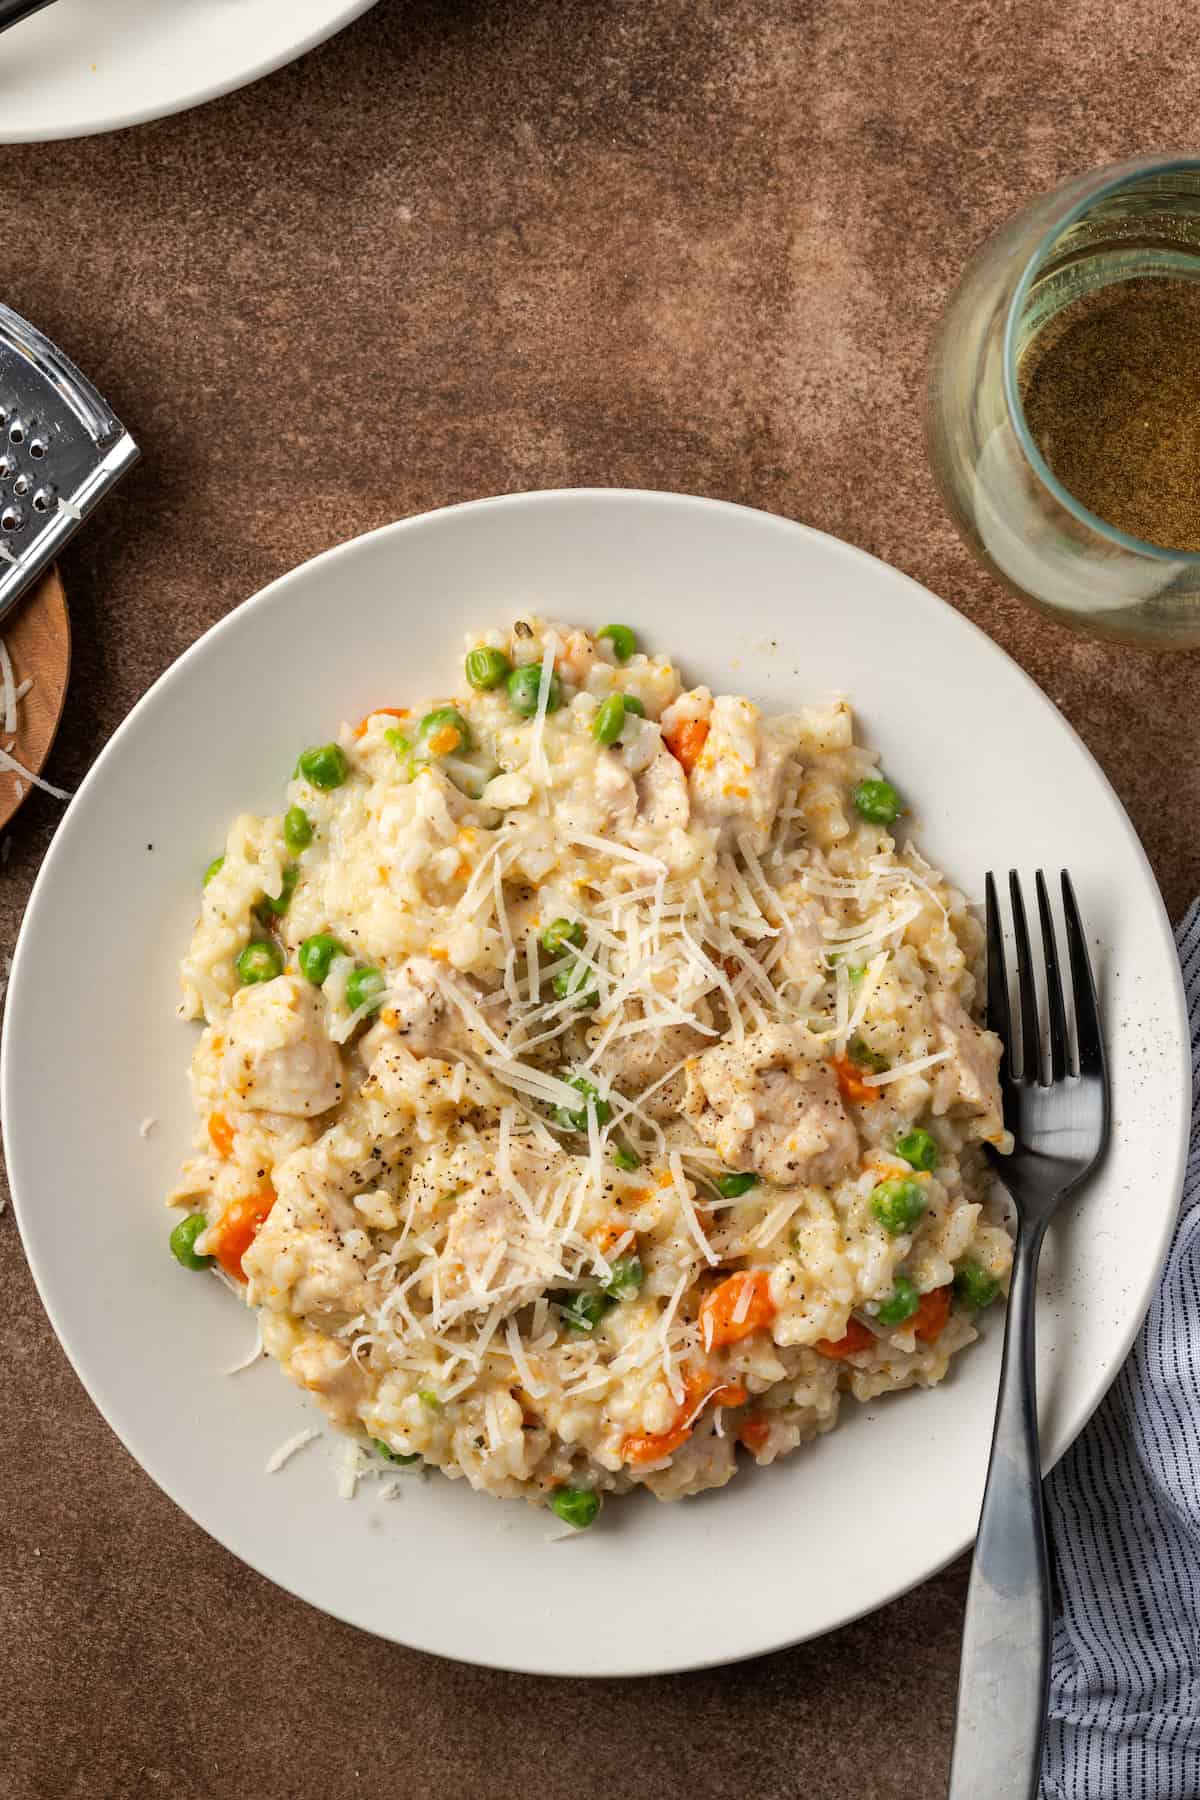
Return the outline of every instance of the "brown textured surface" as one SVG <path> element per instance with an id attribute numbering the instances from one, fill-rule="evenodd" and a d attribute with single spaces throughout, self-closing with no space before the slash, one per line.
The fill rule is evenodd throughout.
<path id="1" fill-rule="evenodd" d="M 388 0 L 302 64 L 197 113 L 107 139 L 0 152 L 0 202 L 9 221 L 2 295 L 77 356 L 140 439 L 146 460 L 65 562 L 77 648 L 69 710 L 47 773 L 73 785 L 146 684 L 208 625 L 260 584 L 332 542 L 413 510 L 490 492 L 584 482 L 686 488 L 806 519 L 886 557 L 959 604 L 1020 660 L 1085 736 L 1130 808 L 1175 914 L 1195 887 L 1200 662 L 1083 643 L 1039 621 L 979 575 L 942 518 L 919 442 L 919 388 L 927 338 L 949 283 L 976 242 L 1029 195 L 1080 167 L 1153 149 L 1190 148 L 1197 92 L 1193 9 L 1182 0 L 1034 0 L 1022 6 L 876 0 L 594 0 Z M 204 1537 L 144 1478 L 94 1412 L 48 1331 L 9 1214 L 0 1220 L 4 1384 L 0 1384 L 1 1621 L 6 1652 L 2 1795 L 329 1796 L 697 1796 L 879 1800 L 943 1791 L 965 1571 L 958 1566 L 885 1613 L 818 1643 L 728 1671 L 622 1686 L 537 1681 L 457 1668 L 374 1642 L 278 1593 Z M 10 944 L 58 809 L 36 795 L 14 823 L 0 878 L 0 944 Z"/>

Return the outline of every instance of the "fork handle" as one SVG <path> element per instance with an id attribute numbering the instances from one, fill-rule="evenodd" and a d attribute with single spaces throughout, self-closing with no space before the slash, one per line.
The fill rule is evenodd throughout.
<path id="1" fill-rule="evenodd" d="M 1035 1382 L 1035 1298 L 1037 1270 L 1045 1224 L 1019 1225 L 1009 1299 L 993 1443 L 968 1593 L 960 1671 L 949 1800 L 1037 1800 L 1048 1692 L 1050 1621 L 1050 1590 L 1042 1498 Z"/>
<path id="2" fill-rule="evenodd" d="M 24 20 L 51 3 L 51 0 L 0 0 L 0 32 Z"/>

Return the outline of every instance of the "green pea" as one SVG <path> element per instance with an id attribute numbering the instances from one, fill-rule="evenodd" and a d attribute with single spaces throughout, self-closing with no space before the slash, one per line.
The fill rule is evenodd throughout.
<path id="1" fill-rule="evenodd" d="M 897 1153 L 916 1170 L 931 1172 L 937 1169 L 940 1159 L 940 1152 L 937 1142 L 927 1130 L 917 1127 L 897 1139 L 895 1147 Z"/>
<path id="2" fill-rule="evenodd" d="M 300 774 L 314 786 L 327 791 L 337 788 L 345 782 L 348 772 L 348 764 L 344 753 L 338 745 L 332 743 L 304 750 L 299 759 L 298 766 Z"/>
<path id="3" fill-rule="evenodd" d="M 604 700 L 596 714 L 591 728 L 594 739 L 603 746 L 611 746 L 618 740 L 624 727 L 626 714 L 625 702 L 621 694 L 615 693 Z"/>
<path id="4" fill-rule="evenodd" d="M 889 1059 L 872 1049 L 861 1036 L 856 1036 L 848 1043 L 847 1052 L 850 1061 L 875 1073 L 881 1073 L 890 1067 Z"/>
<path id="5" fill-rule="evenodd" d="M 921 1300 L 913 1284 L 905 1276 L 896 1274 L 892 1291 L 879 1305 L 875 1316 L 880 1324 L 891 1327 L 902 1324 L 916 1313 Z"/>
<path id="6" fill-rule="evenodd" d="M 288 909 L 299 878 L 299 868 L 291 863 L 283 871 L 280 894 L 275 897 L 264 895 L 254 908 L 256 916 L 262 924 L 269 926 L 272 919 L 284 916 Z"/>
<path id="7" fill-rule="evenodd" d="M 321 986 L 327 979 L 332 961 L 335 956 L 348 954 L 341 943 L 329 933 L 318 933 L 304 940 L 299 949 L 298 960 L 301 971 L 307 980 L 314 985 Z"/>
<path id="8" fill-rule="evenodd" d="M 906 1177 L 893 1177 L 880 1182 L 874 1189 L 870 1198 L 871 1212 L 892 1236 L 909 1231 L 921 1217 L 925 1210 L 925 1197 L 920 1184 Z"/>
<path id="9" fill-rule="evenodd" d="M 562 1297 L 558 1302 L 563 1323 L 572 1331 L 578 1333 L 591 1333 L 601 1321 L 614 1302 L 605 1292 L 585 1291 Z"/>
<path id="10" fill-rule="evenodd" d="M 470 651 L 465 658 L 465 671 L 468 682 L 475 690 L 486 691 L 496 688 L 508 675 L 511 667 L 509 659 L 499 650 L 491 647 L 481 646 Z"/>
<path id="11" fill-rule="evenodd" d="M 412 750 L 411 740 L 398 728 L 385 728 L 384 735 L 385 739 L 393 748 L 398 758 L 402 757 Z"/>
<path id="12" fill-rule="evenodd" d="M 622 696 L 626 714 L 632 713 L 639 717 L 646 717 L 646 707 L 637 695 L 626 692 Z"/>
<path id="13" fill-rule="evenodd" d="M 378 1009 L 387 986 L 386 979 L 379 969 L 372 967 L 356 968 L 347 978 L 345 988 L 345 1005 L 352 1014 L 365 1005 L 372 1012 Z"/>
<path id="14" fill-rule="evenodd" d="M 725 1199 L 736 1199 L 750 1191 L 758 1183 L 758 1175 L 747 1172 L 730 1172 L 714 1178 L 713 1185 L 719 1194 Z"/>
<path id="15" fill-rule="evenodd" d="M 178 1262 L 186 1269 L 199 1271 L 207 1268 L 215 1261 L 212 1256 L 198 1254 L 194 1247 L 197 1239 L 207 1228 L 207 1219 L 203 1213 L 188 1216 L 175 1225 L 169 1236 L 169 1247 Z"/>
<path id="16" fill-rule="evenodd" d="M 614 1165 L 619 1169 L 625 1172 L 633 1172 L 641 1166 L 641 1159 L 632 1151 L 625 1147 L 618 1145 L 613 1145 L 610 1149 L 610 1158 Z"/>
<path id="17" fill-rule="evenodd" d="M 509 703 L 514 711 L 524 717 L 532 717 L 537 711 L 542 669 L 538 662 L 514 668 L 508 676 L 506 685 Z M 557 711 L 562 704 L 562 688 L 557 674 L 551 674 L 546 707 L 547 712 Z"/>
<path id="18" fill-rule="evenodd" d="M 581 947 L 585 941 L 586 935 L 585 927 L 581 921 L 558 918 L 543 930 L 540 937 L 541 947 L 551 956 L 561 955 L 567 946 Z"/>
<path id="19" fill-rule="evenodd" d="M 235 971 L 242 986 L 270 981 L 279 976 L 283 968 L 283 953 L 272 940 L 254 940 L 245 946 L 235 961 Z"/>
<path id="20" fill-rule="evenodd" d="M 310 845 L 313 837 L 313 826 L 308 816 L 300 806 L 294 805 L 288 809 L 284 816 L 283 833 L 286 847 L 294 853 L 298 853 Z"/>
<path id="21" fill-rule="evenodd" d="M 443 1403 L 435 1391 L 428 1389 L 418 1390 L 417 1397 L 421 1404 L 431 1411 L 439 1413 L 443 1410 Z"/>
<path id="22" fill-rule="evenodd" d="M 639 1291 L 645 1278 L 644 1268 L 639 1256 L 631 1253 L 618 1258 L 611 1264 L 611 1274 L 604 1283 L 605 1292 L 612 1299 L 618 1302 L 635 1296 Z"/>
<path id="23" fill-rule="evenodd" d="M 553 991 L 560 1000 L 571 999 L 576 1007 L 589 1008 L 598 1006 L 600 997 L 596 984 L 594 972 L 576 961 L 571 967 L 558 970 L 552 978 Z"/>
<path id="24" fill-rule="evenodd" d="M 637 638 L 632 629 L 623 624 L 608 624 L 597 633 L 597 641 L 608 639 L 618 662 L 625 664 L 637 649 Z"/>
<path id="25" fill-rule="evenodd" d="M 204 871 L 202 878 L 202 886 L 206 888 L 210 881 L 220 872 L 226 860 L 224 852 L 213 859 Z"/>
<path id="26" fill-rule="evenodd" d="M 883 778 L 862 780 L 854 789 L 853 800 L 860 815 L 869 822 L 884 826 L 892 824 L 901 812 L 901 801 L 899 795 L 892 783 Z"/>
<path id="27" fill-rule="evenodd" d="M 999 1290 L 999 1283 L 977 1263 L 971 1259 L 960 1264 L 955 1273 L 953 1285 L 956 1298 L 965 1306 L 973 1310 L 985 1308 L 993 1302 Z"/>
<path id="28" fill-rule="evenodd" d="M 433 710 L 421 719 L 418 729 L 418 742 L 426 746 L 436 755 L 446 755 L 464 753 L 472 749 L 472 737 L 466 721 L 458 710 L 452 707 L 442 707 Z M 453 733 L 453 742 L 448 741 Z"/>
<path id="29" fill-rule="evenodd" d="M 601 1509 L 601 1495 L 593 1490 L 568 1486 L 564 1486 L 555 1490 L 549 1502 L 551 1510 L 564 1522 L 576 1529 L 584 1529 L 593 1524 Z"/>
<path id="30" fill-rule="evenodd" d="M 556 1122 L 565 1129 L 583 1132 L 588 1131 L 588 1115 L 587 1102 L 591 1101 L 595 1114 L 598 1127 L 603 1127 L 612 1117 L 612 1109 L 608 1101 L 600 1097 L 594 1085 L 581 1075 L 571 1075 L 563 1078 L 569 1086 L 573 1087 L 584 1096 L 585 1104 L 581 1109 L 573 1110 L 566 1106 L 555 1107 L 553 1116 Z"/>
<path id="31" fill-rule="evenodd" d="M 402 1466 L 410 1466 L 422 1461 L 420 1453 L 404 1454 L 394 1451 L 382 1440 L 373 1437 L 371 1441 L 373 1449 L 383 1458 L 390 1463 Z"/>

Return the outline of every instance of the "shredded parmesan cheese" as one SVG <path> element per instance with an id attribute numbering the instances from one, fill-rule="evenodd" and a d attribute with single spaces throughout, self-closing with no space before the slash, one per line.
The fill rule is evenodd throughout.
<path id="1" fill-rule="evenodd" d="M 17 732 L 17 694 L 11 658 L 4 639 L 0 636 L 0 680 L 2 684 L 3 730 L 6 735 L 11 736 Z"/>
<path id="2" fill-rule="evenodd" d="M 266 1473 L 271 1474 L 280 1471 L 291 1458 L 308 1444 L 320 1436 L 320 1432 L 313 1428 L 306 1428 L 290 1438 L 277 1448 L 265 1465 Z"/>
<path id="3" fill-rule="evenodd" d="M 69 791 L 55 786 L 27 769 L 8 751 L 0 748 L 0 770 L 8 771 L 22 778 L 24 782 L 31 784 L 55 798 L 67 801 L 71 796 Z"/>
<path id="4" fill-rule="evenodd" d="M 257 1317 L 256 1321 L 255 1340 L 250 1350 L 244 1358 L 225 1368 L 220 1372 L 228 1376 L 234 1375 L 252 1366 L 260 1359 L 264 1352 L 261 1318 Z M 294 1447 L 301 1447 L 293 1440 Z"/>
<path id="5" fill-rule="evenodd" d="M 948 1059 L 952 1053 L 949 1049 L 916 1058 L 907 1063 L 898 1064 L 887 1070 L 862 1076 L 864 1085 L 879 1087 L 920 1072 Z"/>

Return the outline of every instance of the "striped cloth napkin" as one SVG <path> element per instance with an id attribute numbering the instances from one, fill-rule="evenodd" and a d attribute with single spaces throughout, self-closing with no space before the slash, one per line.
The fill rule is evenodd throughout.
<path id="1" fill-rule="evenodd" d="M 1041 1791 L 1042 1800 L 1200 1800 L 1200 901 L 1195 902 L 1177 932 L 1191 1028 L 1193 1071 L 1192 1137 L 1180 1217 L 1157 1293 L 1128 1359 L 1097 1413 L 1045 1484 L 1058 1593 L 1053 1642 L 1050 1705 Z"/>

